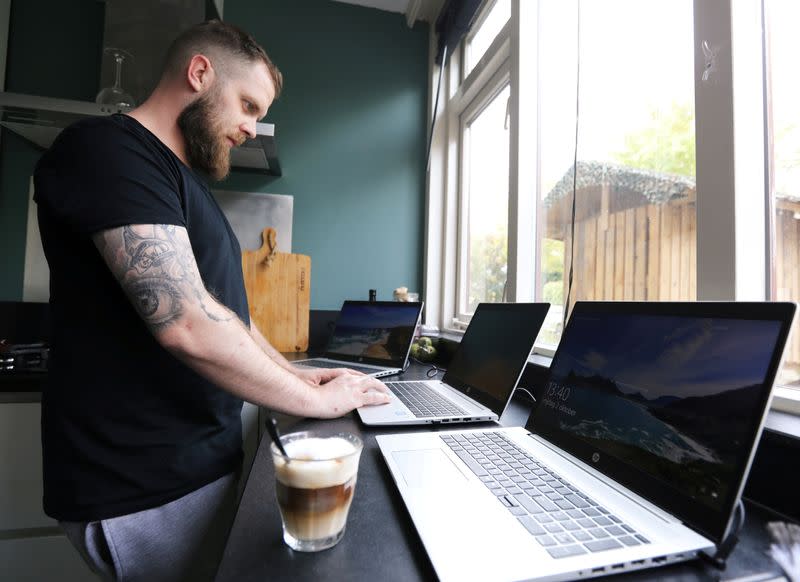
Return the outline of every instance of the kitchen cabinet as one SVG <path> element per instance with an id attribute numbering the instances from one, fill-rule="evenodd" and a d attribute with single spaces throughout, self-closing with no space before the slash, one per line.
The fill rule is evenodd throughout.
<path id="1" fill-rule="evenodd" d="M 56 521 L 44 514 L 42 507 L 43 484 L 41 454 L 40 401 L 10 402 L 0 400 L 0 503 L 0 579 L 18 582 L 39 582 L 49 580 L 64 582 L 96 582 L 97 578 L 93 575 L 60 529 Z M 261 409 L 254 405 L 245 402 L 242 412 L 244 459 L 240 491 L 247 479 L 257 449 L 263 426 Z M 26 400 L 38 400 L 38 393 L 27 393 L 22 396 Z M 0 394 L 8 400 L 10 394 Z"/>
<path id="2" fill-rule="evenodd" d="M 0 402 L 0 501 L 0 562 L 3 572 L 3 579 L 19 582 L 38 582 L 44 580 L 58 580 L 64 582 L 87 582 L 96 580 L 60 529 L 56 521 L 45 515 L 42 509 L 42 482 L 40 417 L 41 407 L 40 402 Z"/>
<path id="3" fill-rule="evenodd" d="M 64 535 L 41 536 L 42 537 L 6 539 L 0 540 L 0 563 L 3 569 L 2 579 L 17 582 L 39 582 L 56 580 L 60 582 L 97 582 L 98 578 L 92 573 L 74 548 Z"/>
<path id="4" fill-rule="evenodd" d="M 41 433 L 40 422 L 41 404 L 37 402 L 17 402 L 0 404 L 0 488 L 0 531 L 10 531 L 41 530 L 45 528 L 57 528 L 57 523 L 45 515 L 42 509 Z"/>

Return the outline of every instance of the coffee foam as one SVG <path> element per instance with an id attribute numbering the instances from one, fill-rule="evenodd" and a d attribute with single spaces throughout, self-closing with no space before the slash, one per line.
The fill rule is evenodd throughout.
<path id="1" fill-rule="evenodd" d="M 346 439 L 335 437 L 330 438 L 311 438 L 295 440 L 284 445 L 287 454 L 291 459 L 312 460 L 325 460 L 338 458 L 352 454 L 356 451 L 354 445 Z"/>
<path id="2" fill-rule="evenodd" d="M 306 489 L 329 487 L 344 483 L 357 474 L 359 458 L 354 445 L 345 439 L 335 438 L 310 438 L 293 441 L 283 445 L 291 462 L 287 462 L 282 456 L 273 454 L 277 479 L 286 485 Z"/>

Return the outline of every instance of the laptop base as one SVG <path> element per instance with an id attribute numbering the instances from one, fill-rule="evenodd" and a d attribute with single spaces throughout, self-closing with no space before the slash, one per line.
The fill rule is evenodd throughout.
<path id="1" fill-rule="evenodd" d="M 521 427 L 465 431 L 446 431 L 434 433 L 408 433 L 376 436 L 377 443 L 440 580 L 518 580 L 527 579 L 545 581 L 575 580 L 656 567 L 694 559 L 703 551 L 714 551 L 714 544 L 654 508 L 644 509 L 645 517 L 635 515 L 642 510 L 636 502 L 619 494 L 593 477 L 584 474 L 584 481 L 574 478 L 583 471 L 576 467 L 561 472 L 561 476 L 577 483 L 580 489 L 587 490 L 607 508 L 646 537 L 651 543 L 555 559 L 541 546 L 513 513 L 488 491 L 484 483 L 442 442 L 442 436 L 488 433 L 498 433 L 508 437 L 518 446 L 529 445 L 544 462 L 554 466 L 558 456 L 536 441 Z M 657 517 L 657 524 L 647 526 L 645 518 Z M 494 555 L 496 559 L 481 558 Z"/>

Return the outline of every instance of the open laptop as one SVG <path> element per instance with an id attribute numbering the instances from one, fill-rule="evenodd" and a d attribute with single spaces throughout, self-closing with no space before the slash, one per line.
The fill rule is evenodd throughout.
<path id="1" fill-rule="evenodd" d="M 549 309 L 549 303 L 481 303 L 477 307 L 466 331 L 441 381 L 411 381 L 386 383 L 391 391 L 392 402 L 384 405 L 358 408 L 358 414 L 366 425 L 394 425 L 489 421 L 497 420 L 503 413 L 523 372 L 537 336 Z"/>
<path id="2" fill-rule="evenodd" d="M 443 580 L 570 580 L 670 564 L 715 551 L 731 526 L 768 409 L 773 384 L 796 308 L 789 303 L 577 303 L 552 362 L 549 380 L 526 427 L 376 436 L 381 450 L 439 578 Z"/>
<path id="3" fill-rule="evenodd" d="M 343 305 L 335 324 L 334 330 L 322 357 L 293 361 L 293 365 L 318 368 L 333 368 L 344 367 L 356 370 L 375 377 L 380 377 L 400 373 L 405 367 L 416 327 L 420 319 L 423 302 L 359 301 L 346 300 Z"/>

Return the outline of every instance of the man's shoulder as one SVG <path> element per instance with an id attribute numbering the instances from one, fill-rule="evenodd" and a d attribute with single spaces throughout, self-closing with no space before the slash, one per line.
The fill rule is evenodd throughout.
<path id="1" fill-rule="evenodd" d="M 163 152 L 147 135 L 132 118 L 119 114 L 115 115 L 91 117 L 76 122 L 62 130 L 51 146 L 40 159 L 37 165 L 37 170 L 48 168 L 59 168 L 63 171 L 86 167 L 111 169 L 115 167 L 134 168 L 144 164 L 156 165 L 165 169 L 171 164 L 169 155 Z"/>
<path id="2" fill-rule="evenodd" d="M 81 142 L 97 143 L 107 141 L 111 144 L 124 141 L 131 138 L 137 138 L 136 133 L 131 130 L 124 116 L 120 115 L 89 117 L 78 121 L 70 125 L 63 130 L 53 144 L 54 148 L 63 144 L 75 145 Z"/>

